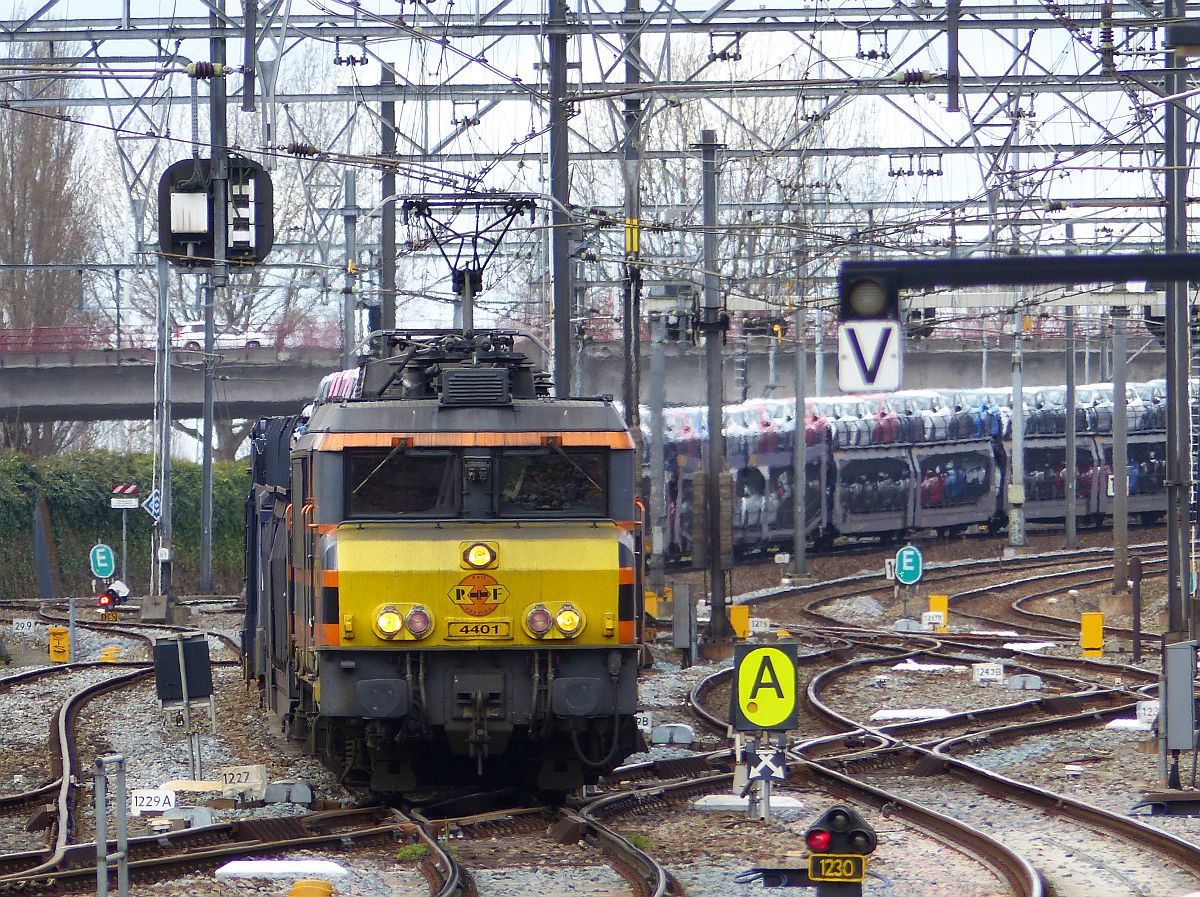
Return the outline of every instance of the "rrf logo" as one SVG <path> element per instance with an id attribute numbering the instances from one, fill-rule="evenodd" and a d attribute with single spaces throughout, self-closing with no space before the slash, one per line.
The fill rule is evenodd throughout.
<path id="1" fill-rule="evenodd" d="M 795 728 L 797 707 L 797 645 L 792 642 L 769 647 L 741 644 L 735 646 L 735 663 L 732 716 L 735 731 L 784 730 Z"/>
<path id="2" fill-rule="evenodd" d="M 489 615 L 504 601 L 508 594 L 508 589 L 502 585 L 490 574 L 482 573 L 473 573 L 466 576 L 448 591 L 448 598 L 471 616 L 481 617 Z"/>

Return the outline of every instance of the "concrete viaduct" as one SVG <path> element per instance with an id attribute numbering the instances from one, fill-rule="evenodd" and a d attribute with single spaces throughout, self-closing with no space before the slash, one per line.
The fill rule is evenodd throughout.
<path id="1" fill-rule="evenodd" d="M 139 420 L 153 417 L 154 391 L 154 352 L 142 348 L 30 354 L 0 353 L 0 414 L 6 420 L 31 422 L 65 420 Z M 294 413 L 311 400 L 320 378 L 340 365 L 334 350 L 311 348 L 266 348 L 223 351 L 216 372 L 216 410 L 219 418 L 244 418 Z M 969 388 L 981 385 L 984 356 L 977 346 L 967 349 L 952 341 L 932 340 L 910 343 L 905 358 L 904 388 Z M 677 404 L 700 404 L 704 397 L 703 348 L 672 344 L 666 348 L 667 402 Z M 177 350 L 172 354 L 173 417 L 182 419 L 199 418 L 201 411 L 203 368 L 200 353 Z M 621 394 L 623 358 L 619 344 L 591 343 L 582 365 L 585 394 Z M 1044 344 L 1024 351 L 1024 382 L 1031 387 L 1064 382 L 1062 346 Z M 1139 352 L 1129 366 L 1129 380 L 1147 380 L 1165 376 L 1164 350 L 1152 343 Z M 772 364 L 768 350 L 760 345 L 748 352 L 749 398 L 765 396 Z M 1010 382 L 1010 350 L 991 348 L 987 360 L 987 385 L 1002 386 Z M 775 396 L 792 396 L 793 369 L 791 355 L 782 350 L 775 354 Z M 825 394 L 836 394 L 836 360 L 829 350 L 823 357 Z M 738 400 L 732 345 L 725 368 L 727 402 Z M 815 363 L 809 355 L 808 393 L 816 394 Z M 1088 360 L 1093 380 L 1099 380 L 1100 359 L 1094 351 Z M 1078 352 L 1077 379 L 1084 383 L 1084 353 Z M 649 375 L 649 359 L 643 350 L 643 380 Z"/>

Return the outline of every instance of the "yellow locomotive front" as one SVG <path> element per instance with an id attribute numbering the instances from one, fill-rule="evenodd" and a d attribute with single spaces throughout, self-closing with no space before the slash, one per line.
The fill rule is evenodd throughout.
<path id="1" fill-rule="evenodd" d="M 491 371 L 493 386 L 514 384 L 511 362 L 455 367 L 440 343 L 435 394 L 401 385 L 412 356 L 362 371 L 358 393 L 318 407 L 291 455 L 290 552 L 295 600 L 289 651 L 294 672 L 287 710 L 295 731 L 345 775 L 384 792 L 407 791 L 420 784 L 465 779 L 521 783 L 546 791 L 565 791 L 596 779 L 642 745 L 633 721 L 640 645 L 640 529 L 634 492 L 634 446 L 610 400 L 558 400 L 501 389 L 480 390 L 480 369 Z M 456 384 L 456 370 L 466 370 L 471 382 Z"/>

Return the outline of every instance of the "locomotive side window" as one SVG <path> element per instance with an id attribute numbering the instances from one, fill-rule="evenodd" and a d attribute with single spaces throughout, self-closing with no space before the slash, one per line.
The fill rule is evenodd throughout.
<path id="1" fill-rule="evenodd" d="M 456 455 L 443 451 L 400 451 L 381 449 L 346 451 L 346 513 L 348 517 L 455 515 L 458 510 L 460 494 L 459 462 Z"/>
<path id="2" fill-rule="evenodd" d="M 509 451 L 500 453 L 499 468 L 499 515 L 508 517 L 531 516 L 608 517 L 607 482 L 608 455 L 604 450 L 566 450 L 554 445 L 545 450 L 533 451 Z"/>

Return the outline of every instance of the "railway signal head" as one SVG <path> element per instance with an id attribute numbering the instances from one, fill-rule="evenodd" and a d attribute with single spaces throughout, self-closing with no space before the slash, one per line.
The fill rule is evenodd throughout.
<path id="1" fill-rule="evenodd" d="M 866 855 L 873 852 L 877 845 L 877 835 L 871 826 L 853 809 L 844 805 L 835 805 L 828 810 L 805 832 L 805 845 L 815 853 L 851 854 Z"/>
<path id="2" fill-rule="evenodd" d="M 868 274 L 863 272 L 843 272 L 839 285 L 839 323 L 875 320 L 899 321 L 901 317 L 899 289 L 894 277 L 872 271 Z"/>
<path id="3" fill-rule="evenodd" d="M 130 589 L 126 584 L 119 580 L 114 580 L 97 598 L 98 606 L 103 609 L 107 609 L 123 603 L 129 597 Z"/>

